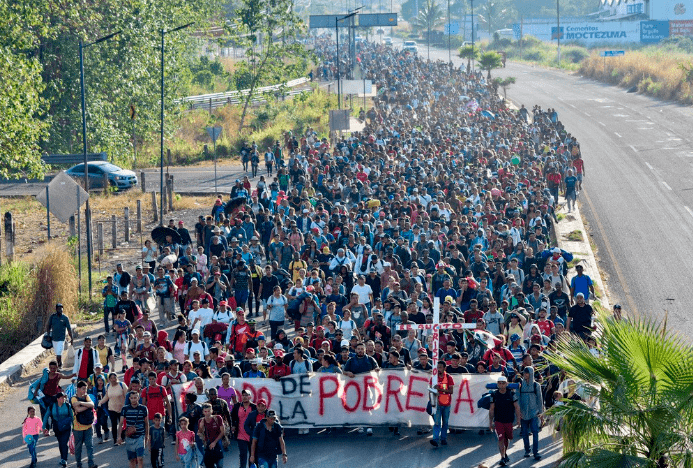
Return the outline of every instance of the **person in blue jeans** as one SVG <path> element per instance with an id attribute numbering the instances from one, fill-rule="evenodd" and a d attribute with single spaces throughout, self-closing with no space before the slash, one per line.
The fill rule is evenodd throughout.
<path id="1" fill-rule="evenodd" d="M 544 408 L 541 387 L 534 379 L 534 369 L 530 366 L 524 368 L 521 382 L 520 380 L 519 402 L 521 418 L 521 432 L 523 439 L 525 452 L 524 457 L 529 457 L 533 454 L 536 461 L 540 460 L 541 456 L 538 452 L 539 433 L 541 426 L 540 418 L 543 418 L 543 414 Z M 531 431 L 533 438 L 532 446 L 530 451 L 529 435 Z"/>
<path id="2" fill-rule="evenodd" d="M 253 463 L 257 462 L 258 468 L 277 468 L 278 464 L 278 455 L 281 454 L 283 463 L 286 464 L 288 459 L 285 443 L 283 437 L 283 427 L 278 422 L 275 410 L 268 410 L 264 419 L 258 423 L 253 432 L 251 450 L 249 461 Z"/>
<path id="3" fill-rule="evenodd" d="M 433 437 L 430 442 L 434 447 L 438 447 L 439 443 L 444 446 L 447 445 L 448 422 L 449 421 L 452 398 L 454 387 L 454 381 L 451 375 L 446 373 L 446 369 L 447 365 L 445 361 L 439 360 L 437 366 L 438 375 L 437 378 L 437 384 L 433 387 L 438 391 L 436 410 L 434 417 Z"/>

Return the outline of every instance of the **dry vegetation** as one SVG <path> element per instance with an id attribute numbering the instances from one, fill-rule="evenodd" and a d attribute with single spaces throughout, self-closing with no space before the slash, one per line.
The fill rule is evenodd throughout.
<path id="1" fill-rule="evenodd" d="M 649 48 L 638 51 L 628 51 L 625 56 L 610 58 L 605 61 L 595 50 L 581 65 L 580 72 L 588 77 L 626 88 L 637 87 L 638 91 L 664 100 L 673 100 L 688 104 L 693 104 L 693 74 L 690 70 L 692 58 L 691 54 L 680 51 L 674 51 L 669 48 Z"/>

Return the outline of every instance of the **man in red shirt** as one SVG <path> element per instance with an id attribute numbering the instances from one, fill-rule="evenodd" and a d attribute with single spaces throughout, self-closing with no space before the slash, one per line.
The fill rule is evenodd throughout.
<path id="1" fill-rule="evenodd" d="M 229 352 L 233 353 L 238 358 L 242 358 L 244 354 L 245 349 L 248 338 L 247 333 L 251 330 L 248 324 L 245 320 L 244 312 L 242 309 L 236 311 L 237 319 L 231 323 L 228 329 L 227 341 L 229 346 Z"/>
<path id="2" fill-rule="evenodd" d="M 438 391 L 438 399 L 434 418 L 433 437 L 430 442 L 434 447 L 438 447 L 439 443 L 444 446 L 447 445 L 447 440 L 448 424 L 451 406 L 452 396 L 454 389 L 454 382 L 452 376 L 446 373 L 446 364 L 444 360 L 439 360 L 437 366 L 438 373 L 437 378 L 437 383 L 434 388 Z"/>
<path id="3" fill-rule="evenodd" d="M 163 415 L 167 415 L 166 418 L 169 423 L 172 414 L 170 401 L 168 400 L 166 388 L 156 383 L 157 375 L 154 371 L 148 373 L 148 379 L 149 383 L 148 387 L 144 388 L 141 393 L 142 403 L 147 407 L 150 421 L 153 421 L 155 413 L 158 413 Z"/>
<path id="4" fill-rule="evenodd" d="M 329 339 L 325 337 L 325 331 L 323 326 L 318 326 L 316 329 L 316 334 L 310 342 L 310 346 L 317 350 L 321 348 L 323 342 L 328 342 L 329 344 Z"/>
<path id="5" fill-rule="evenodd" d="M 476 299 L 472 299 L 469 304 L 470 309 L 464 312 L 464 317 L 465 323 L 476 323 L 476 319 L 483 318 L 484 312 L 478 308 L 478 302 Z"/>
<path id="6" fill-rule="evenodd" d="M 534 322 L 539 328 L 542 334 L 547 337 L 551 337 L 553 333 L 554 329 L 554 323 L 550 320 L 547 319 L 547 312 L 545 308 L 540 308 L 538 314 L 538 319 Z"/>

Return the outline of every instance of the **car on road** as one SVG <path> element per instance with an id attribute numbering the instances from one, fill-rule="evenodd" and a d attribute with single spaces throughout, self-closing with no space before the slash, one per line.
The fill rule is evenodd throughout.
<path id="1" fill-rule="evenodd" d="M 126 189 L 137 186 L 138 182 L 137 176 L 133 171 L 124 169 L 106 161 L 94 161 L 88 163 L 87 173 L 89 178 L 89 186 L 95 188 L 104 188 L 104 180 L 107 178 L 109 186 L 119 190 Z M 65 172 L 74 178 L 83 180 L 85 176 L 84 164 L 82 163 L 72 167 Z"/>
<path id="2" fill-rule="evenodd" d="M 409 41 L 404 41 L 403 46 L 403 51 L 408 51 L 413 53 L 416 54 L 418 53 L 418 47 L 416 41 L 407 40 Z"/>
<path id="3" fill-rule="evenodd" d="M 391 37 L 383 37 L 382 41 L 384 45 L 392 46 L 393 42 Z"/>

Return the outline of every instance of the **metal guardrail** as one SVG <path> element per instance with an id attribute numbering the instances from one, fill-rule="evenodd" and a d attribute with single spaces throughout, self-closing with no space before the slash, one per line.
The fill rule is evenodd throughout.
<path id="1" fill-rule="evenodd" d="M 212 100 L 205 102 L 194 102 L 190 103 L 189 110 L 196 109 L 203 109 L 207 110 L 214 109 L 228 105 L 235 105 L 240 104 L 244 101 L 239 97 L 235 97 L 233 98 L 228 98 L 225 100 Z M 305 92 L 309 93 L 313 91 L 312 88 L 305 88 L 303 89 L 295 89 L 282 94 L 282 97 L 294 96 Z M 251 99 L 251 103 L 261 103 L 266 101 L 262 94 Z"/>
<path id="2" fill-rule="evenodd" d="M 237 104 L 242 102 L 242 98 L 246 96 L 250 93 L 250 89 L 234 91 L 192 96 L 187 97 L 173 101 L 178 104 L 187 103 L 190 109 L 196 109 L 200 108 L 211 109 L 229 104 Z M 257 88 L 254 92 L 258 98 L 253 98 L 251 102 L 263 102 L 262 94 L 280 91 L 281 88 L 293 88 L 307 83 L 310 79 L 303 77 L 285 83 Z M 292 91 L 285 94 L 288 95 L 299 94 Z"/>

